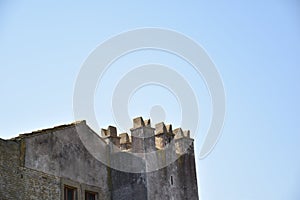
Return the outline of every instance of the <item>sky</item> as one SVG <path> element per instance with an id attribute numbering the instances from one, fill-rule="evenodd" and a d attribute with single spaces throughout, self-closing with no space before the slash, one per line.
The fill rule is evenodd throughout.
<path id="1" fill-rule="evenodd" d="M 201 160 L 196 157 L 199 194 L 202 200 L 300 200 L 300 130 L 299 126 L 300 100 L 300 6 L 297 0 L 233 1 L 145 1 L 90 1 L 86 2 L 62 1 L 9 1 L 1 0 L 0 5 L 0 138 L 10 138 L 22 133 L 67 123 L 74 121 L 73 108 L 73 93 L 77 77 L 84 62 L 95 48 L 103 42 L 116 35 L 136 28 L 153 27 L 174 30 L 191 38 L 203 47 L 216 66 L 222 78 L 226 94 L 226 118 L 220 139 L 212 152 L 206 158 Z M 114 123 L 110 102 L 114 88 L 123 75 L 136 66 L 147 63 L 162 63 L 170 66 L 184 77 L 193 89 L 199 103 L 200 113 L 200 131 L 195 140 L 195 154 L 199 153 L 205 132 L 209 125 L 211 114 L 211 106 L 210 97 L 204 82 L 187 63 L 175 56 L 162 51 L 146 50 L 127 55 L 114 62 L 99 83 L 95 95 L 95 112 L 100 128 Z M 145 86 L 135 92 L 128 101 L 128 111 L 131 117 L 140 116 L 149 117 L 152 105 L 160 105 L 164 108 L 166 122 L 180 127 L 180 109 L 184 109 L 172 94 L 163 87 L 155 86 Z"/>

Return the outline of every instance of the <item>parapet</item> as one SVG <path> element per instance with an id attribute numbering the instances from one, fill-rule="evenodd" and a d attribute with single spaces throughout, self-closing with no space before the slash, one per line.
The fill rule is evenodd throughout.
<path id="1" fill-rule="evenodd" d="M 144 123 L 146 127 L 151 127 L 151 120 L 149 119 L 145 120 L 144 119 Z"/>
<path id="2" fill-rule="evenodd" d="M 145 127 L 145 123 L 142 117 L 136 117 L 138 118 L 134 118 L 133 121 L 133 129 L 143 127 Z"/>
<path id="3" fill-rule="evenodd" d="M 106 129 L 101 129 L 101 133 L 102 137 L 117 137 L 117 131 L 116 127 L 112 126 L 108 126 L 108 128 Z"/>
<path id="4" fill-rule="evenodd" d="M 122 133 L 119 135 L 121 139 L 120 140 L 120 146 L 121 150 L 129 150 L 131 147 L 131 141 L 129 135 L 126 133 Z"/>
<path id="5" fill-rule="evenodd" d="M 169 124 L 167 125 L 166 126 L 167 132 L 171 134 L 173 134 L 172 126 L 173 125 Z"/>
<path id="6" fill-rule="evenodd" d="M 184 137 L 189 138 L 190 138 L 190 130 L 186 130 L 183 132 L 184 136 Z"/>
<path id="7" fill-rule="evenodd" d="M 102 137 L 109 143 L 111 142 L 119 147 L 121 151 L 144 152 L 151 150 L 160 149 L 164 149 L 173 139 L 172 145 L 179 142 L 179 140 L 185 139 L 194 140 L 190 138 L 190 130 L 183 130 L 180 128 L 176 128 L 174 131 L 171 124 L 165 125 L 165 123 L 163 122 L 158 123 L 155 125 L 155 129 L 151 127 L 151 123 L 150 119 L 145 120 L 144 121 L 142 117 L 138 117 L 133 119 L 133 128 L 130 129 L 132 132 L 130 136 L 128 133 L 122 133 L 118 136 L 116 127 L 110 126 L 106 129 L 102 129 L 101 132 Z M 176 148 L 181 145 L 176 144 Z"/>
<path id="8" fill-rule="evenodd" d="M 164 122 L 161 122 L 155 125 L 155 135 L 157 136 L 162 134 L 166 134 L 172 136 L 170 135 L 174 135 L 172 128 L 172 125 L 171 124 L 165 125 Z"/>
<path id="9" fill-rule="evenodd" d="M 176 139 L 186 138 L 191 139 L 190 136 L 190 131 L 188 130 L 183 131 L 181 128 L 178 128 L 174 130 L 175 138 Z"/>
<path id="10" fill-rule="evenodd" d="M 155 125 L 155 135 L 159 135 L 162 134 L 167 133 L 167 129 L 164 123 L 165 122 L 161 122 Z"/>
<path id="11" fill-rule="evenodd" d="M 108 126 L 108 128 L 106 129 L 101 129 L 101 134 L 102 138 L 107 142 L 105 143 L 109 144 L 111 143 L 118 147 L 120 147 L 120 138 L 117 134 L 117 130 L 116 127 L 112 126 Z"/>
<path id="12" fill-rule="evenodd" d="M 142 117 L 137 117 L 133 119 L 133 126 L 132 130 L 133 129 L 144 127 L 150 127 L 151 129 L 151 120 L 149 119 L 144 120 Z"/>
<path id="13" fill-rule="evenodd" d="M 130 142 L 129 135 L 126 133 L 122 133 L 119 135 L 121 139 L 120 140 L 120 144 L 125 144 Z"/>

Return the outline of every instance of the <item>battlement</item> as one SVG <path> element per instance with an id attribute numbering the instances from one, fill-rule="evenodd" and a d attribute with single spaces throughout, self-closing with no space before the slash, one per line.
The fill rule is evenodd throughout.
<path id="1" fill-rule="evenodd" d="M 107 143 L 109 144 L 110 142 L 117 146 L 118 147 L 120 147 L 120 138 L 117 134 L 117 130 L 116 127 L 112 126 L 108 126 L 108 128 L 106 129 L 101 129 L 101 136 L 106 142 Z"/>
<path id="2" fill-rule="evenodd" d="M 171 124 L 166 124 L 162 122 L 155 124 L 155 128 L 152 128 L 150 119 L 145 120 L 141 117 L 133 118 L 133 128 L 130 129 L 131 133 L 130 135 L 127 133 L 122 133 L 118 135 L 116 127 L 110 126 L 106 129 L 101 129 L 101 137 L 109 144 L 111 143 L 117 146 L 121 151 L 142 152 L 147 152 L 157 150 L 161 150 L 165 148 L 168 144 L 172 144 L 172 145 L 176 144 L 175 148 L 176 148 L 176 152 L 181 152 L 177 150 L 180 149 L 181 144 L 177 144 L 180 140 L 184 139 L 190 141 L 194 141 L 190 136 L 190 130 L 183 130 L 180 128 L 176 128 L 174 131 Z"/>

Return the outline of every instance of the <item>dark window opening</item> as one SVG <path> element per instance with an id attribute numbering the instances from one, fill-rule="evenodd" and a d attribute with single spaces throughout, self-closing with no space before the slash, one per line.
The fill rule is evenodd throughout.
<path id="1" fill-rule="evenodd" d="M 173 185 L 173 176 L 171 176 L 171 185 Z"/>
<path id="2" fill-rule="evenodd" d="M 67 186 L 65 186 L 64 189 L 64 200 L 77 200 L 77 189 L 73 187 Z"/>
<path id="3" fill-rule="evenodd" d="M 85 194 L 85 200 L 96 200 L 96 196 L 98 194 L 93 192 L 87 191 L 86 191 Z"/>

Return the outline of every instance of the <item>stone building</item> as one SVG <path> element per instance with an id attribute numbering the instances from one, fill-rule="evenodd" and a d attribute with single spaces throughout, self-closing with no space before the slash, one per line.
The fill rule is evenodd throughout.
<path id="1" fill-rule="evenodd" d="M 101 137 L 96 133 L 83 121 L 19 135 L 18 137 L 7 140 L 0 139 L 0 200 L 103 200 L 111 199 L 116 200 L 179 200 L 186 199 L 191 200 L 198 199 L 198 194 L 193 142 L 188 131 L 183 131 L 179 128 L 172 131 L 172 126 L 161 123 L 157 124 L 152 128 L 149 120 L 144 120 L 139 116 L 133 120 L 133 126 L 130 136 L 126 133 L 117 134 L 116 128 L 112 126 L 101 130 Z"/>

